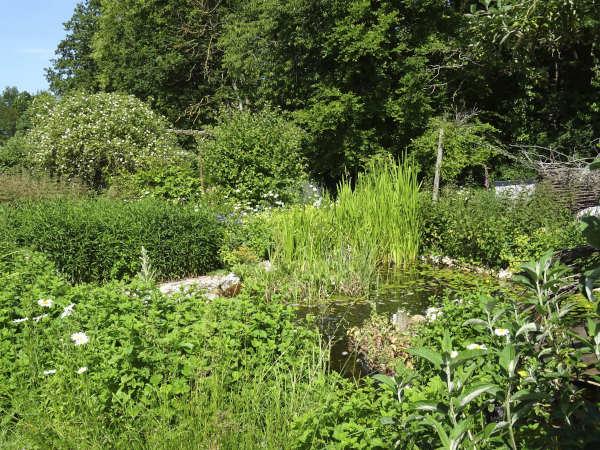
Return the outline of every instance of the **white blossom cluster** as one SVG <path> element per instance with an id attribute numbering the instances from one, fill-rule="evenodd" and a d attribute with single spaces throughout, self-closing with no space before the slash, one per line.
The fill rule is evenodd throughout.
<path id="1" fill-rule="evenodd" d="M 69 179 L 78 178 L 89 181 L 103 174 L 114 174 L 122 171 L 132 172 L 153 161 L 164 161 L 178 158 L 179 153 L 175 136 L 167 132 L 168 123 L 165 118 L 156 114 L 145 104 L 133 96 L 115 93 L 85 94 L 80 93 L 66 98 L 55 106 L 49 103 L 45 105 L 49 110 L 47 114 L 39 114 L 34 118 L 32 130 L 28 133 L 27 140 L 32 167 L 48 171 L 52 174 Z"/>

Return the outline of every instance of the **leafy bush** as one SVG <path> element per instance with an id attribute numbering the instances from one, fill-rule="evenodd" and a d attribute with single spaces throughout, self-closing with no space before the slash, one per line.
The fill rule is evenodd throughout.
<path id="1" fill-rule="evenodd" d="M 289 203 L 294 196 L 294 192 L 302 181 L 306 178 L 304 171 L 304 162 L 301 153 L 302 130 L 285 119 L 279 110 L 266 107 L 262 111 L 255 113 L 233 110 L 221 112 L 209 138 L 201 145 L 201 156 L 207 178 L 211 184 L 218 185 L 230 190 L 230 194 L 241 200 L 259 201 L 269 191 L 278 196 L 281 201 Z"/>
<path id="2" fill-rule="evenodd" d="M 493 267 L 515 267 L 517 263 L 541 256 L 549 248 L 559 249 L 570 248 L 583 243 L 577 224 L 573 219 L 571 213 L 545 185 L 539 185 L 531 196 L 524 194 L 512 199 L 507 196 L 499 195 L 483 190 L 474 189 L 459 191 L 448 187 L 437 202 L 431 201 L 431 192 L 422 192 L 421 197 L 423 208 L 424 236 L 424 246 L 430 250 L 477 263 L 486 263 Z"/>
<path id="3" fill-rule="evenodd" d="M 111 191 L 108 195 L 116 193 L 119 198 L 142 198 L 148 196 L 170 200 L 178 202 L 197 198 L 202 192 L 202 186 L 198 171 L 189 166 L 181 165 L 157 165 L 147 169 L 138 171 L 134 173 L 121 173 L 111 179 Z"/>
<path id="4" fill-rule="evenodd" d="M 32 128 L 27 135 L 27 143 L 31 163 L 37 168 L 48 171 L 52 176 L 63 177 L 69 179 L 78 178 L 95 188 L 103 187 L 106 182 L 105 175 L 123 172 L 132 172 L 145 167 L 151 162 L 161 162 L 177 156 L 177 142 L 175 137 L 167 132 L 167 121 L 162 117 L 157 115 L 144 103 L 132 96 L 115 93 L 109 94 L 105 93 L 93 94 L 78 93 L 64 98 L 55 107 L 50 101 L 43 104 L 46 112 L 32 117 Z M 43 105 L 35 105 L 39 109 Z"/>
<path id="5" fill-rule="evenodd" d="M 223 230 L 215 216 L 202 208 L 197 210 L 191 205 L 182 206 L 155 199 L 147 199 L 135 202 L 113 202 L 103 199 L 95 201 L 43 201 L 35 203 L 21 203 L 14 207 L 0 208 L 0 240 L 12 241 L 21 246 L 30 246 L 39 251 L 45 252 L 69 280 L 76 282 L 103 281 L 111 279 L 132 278 L 139 269 L 139 259 L 142 245 L 147 249 L 154 267 L 162 278 L 180 278 L 195 274 L 202 274 L 219 267 L 218 251 L 223 239 Z"/>
<path id="6" fill-rule="evenodd" d="M 225 229 L 225 237 L 220 252 L 222 258 L 225 265 L 230 268 L 237 264 L 251 264 L 267 260 L 273 244 L 272 224 L 268 216 L 264 213 L 250 214 L 237 212 L 224 215 L 218 215 L 217 218 L 222 224 Z"/>
<path id="7" fill-rule="evenodd" d="M 26 167 L 27 152 L 28 152 L 24 137 L 20 136 L 14 136 L 6 141 L 3 146 L 0 146 L 0 172 L 9 170 L 10 169 L 20 169 Z"/>

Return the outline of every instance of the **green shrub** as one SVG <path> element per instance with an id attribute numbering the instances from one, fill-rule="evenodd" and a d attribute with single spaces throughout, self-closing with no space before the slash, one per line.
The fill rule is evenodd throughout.
<path id="1" fill-rule="evenodd" d="M 270 192 L 277 195 L 280 201 L 287 203 L 291 201 L 299 185 L 306 177 L 304 171 L 304 162 L 301 151 L 302 130 L 285 119 L 279 110 L 266 107 L 262 111 L 255 113 L 234 110 L 221 112 L 210 136 L 201 147 L 201 156 L 207 178 L 210 183 L 228 189 L 237 199 L 258 201 Z"/>
<path id="2" fill-rule="evenodd" d="M 424 192 L 420 195 L 423 206 L 424 240 L 424 247 L 435 252 L 494 267 L 510 267 L 515 268 L 518 262 L 538 257 L 549 248 L 559 249 L 570 248 L 583 243 L 578 225 L 572 217 L 570 210 L 560 202 L 550 189 L 543 185 L 537 187 L 532 195 L 523 194 L 513 199 L 483 190 L 472 189 L 460 191 L 450 188 L 444 191 L 437 202 L 431 201 L 431 192 Z"/>
<path id="3" fill-rule="evenodd" d="M 10 169 L 20 169 L 26 167 L 27 163 L 26 161 L 27 153 L 28 152 L 24 137 L 20 136 L 14 136 L 5 142 L 3 146 L 0 146 L 0 172 L 9 170 Z"/>
<path id="4" fill-rule="evenodd" d="M 146 247 L 153 265 L 161 278 L 181 278 L 186 276 L 203 274 L 220 266 L 218 253 L 223 237 L 223 231 L 214 215 L 203 209 L 196 210 L 192 205 L 182 206 L 151 198 L 135 202 L 113 202 L 103 199 L 92 201 L 57 200 L 32 203 L 22 203 L 10 208 L 0 208 L 0 240 L 12 241 L 21 246 L 30 246 L 39 251 L 45 252 L 69 280 L 76 282 L 103 281 L 111 279 L 132 278 L 139 269 L 141 246 Z"/>
<path id="5" fill-rule="evenodd" d="M 121 198 L 142 198 L 148 196 L 170 200 L 177 202 L 194 199 L 201 195 L 202 191 L 202 186 L 198 171 L 189 166 L 173 165 L 158 165 L 133 173 L 120 173 L 111 180 L 111 190 Z M 110 191 L 108 195 L 113 195 Z"/>
<path id="6" fill-rule="evenodd" d="M 30 161 L 35 168 L 48 171 L 52 176 L 63 177 L 69 179 L 78 178 L 95 188 L 105 187 L 107 175 L 113 175 L 122 172 L 133 172 L 146 167 L 152 162 L 163 162 L 177 157 L 177 141 L 174 135 L 167 132 L 167 123 L 164 118 L 156 114 L 144 103 L 132 96 L 117 93 L 109 94 L 105 93 L 93 94 L 77 93 L 62 99 L 56 107 L 50 102 L 45 103 L 46 113 L 32 117 L 32 128 L 27 135 L 27 143 Z"/>

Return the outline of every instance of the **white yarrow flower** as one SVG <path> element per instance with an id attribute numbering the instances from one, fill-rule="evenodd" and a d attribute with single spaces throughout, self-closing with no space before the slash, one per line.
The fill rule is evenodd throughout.
<path id="1" fill-rule="evenodd" d="M 82 367 L 76 372 L 79 374 L 81 374 L 85 372 L 86 370 L 87 372 L 87 367 Z"/>
<path id="2" fill-rule="evenodd" d="M 454 358 L 458 356 L 458 352 L 456 351 L 452 351 L 451 354 L 451 358 Z"/>
<path id="3" fill-rule="evenodd" d="M 42 300 L 38 300 L 38 304 L 43 307 L 51 307 L 53 302 L 53 299 L 40 299 Z"/>
<path id="4" fill-rule="evenodd" d="M 470 344 L 467 348 L 470 350 L 474 350 L 478 349 L 483 350 L 487 350 L 487 348 L 484 344 L 478 345 L 480 344 Z"/>
<path id="5" fill-rule="evenodd" d="M 47 370 L 49 371 L 44 371 L 43 374 L 46 375 L 52 374 L 56 373 L 56 370 Z"/>
<path id="6" fill-rule="evenodd" d="M 33 320 L 35 320 L 37 322 L 42 319 L 48 316 L 48 314 L 45 314 L 34 318 Z"/>
<path id="7" fill-rule="evenodd" d="M 495 330 L 495 334 L 498 336 L 506 336 L 510 334 L 509 330 L 501 328 Z"/>
<path id="8" fill-rule="evenodd" d="M 13 323 L 18 323 L 23 322 L 28 320 L 28 317 L 24 317 L 26 318 L 18 319 L 13 320 Z"/>

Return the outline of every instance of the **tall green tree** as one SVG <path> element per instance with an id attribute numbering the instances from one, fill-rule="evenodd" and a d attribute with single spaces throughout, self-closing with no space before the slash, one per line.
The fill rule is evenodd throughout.
<path id="1" fill-rule="evenodd" d="M 103 0 L 98 31 L 95 35 L 93 45 L 94 51 L 93 56 L 99 68 L 98 79 L 103 89 L 112 92 L 124 92 L 132 94 L 145 101 L 150 101 L 156 109 L 181 126 L 205 118 L 211 111 L 200 106 L 210 105 L 222 86 L 222 77 L 220 61 L 221 53 L 216 45 L 226 6 L 225 2 L 217 0 Z"/>
<path id="2" fill-rule="evenodd" d="M 224 52 L 224 65 L 231 79 L 236 80 L 241 104 L 259 105 L 266 100 L 292 112 L 294 119 L 309 132 L 305 151 L 313 175 L 334 183 L 345 171 L 361 166 L 375 154 L 389 152 L 399 156 L 414 137 L 422 133 L 429 118 L 449 106 L 451 82 L 447 77 L 460 66 L 458 53 L 453 51 L 451 36 L 458 31 L 462 16 L 441 0 L 395 0 L 373 1 L 319 0 L 308 2 L 300 0 L 247 0 L 229 16 L 220 44 Z"/>
<path id="3" fill-rule="evenodd" d="M 53 67 L 45 69 L 46 78 L 50 85 L 50 90 L 58 95 L 63 95 L 69 91 L 80 90 L 95 92 L 99 91 L 98 70 L 97 65 L 92 56 L 92 40 L 99 27 L 99 21 L 101 0 L 87 0 L 83 3 L 78 3 L 73 16 L 69 21 L 63 24 L 65 29 L 68 33 L 65 39 L 60 42 L 55 52 L 58 58 L 51 60 Z"/>
<path id="4" fill-rule="evenodd" d="M 31 104 L 34 97 L 26 91 L 21 92 L 15 87 L 6 87 L 0 96 L 0 145 L 2 145 L 9 139 L 14 136 L 18 129 L 24 114 Z"/>

